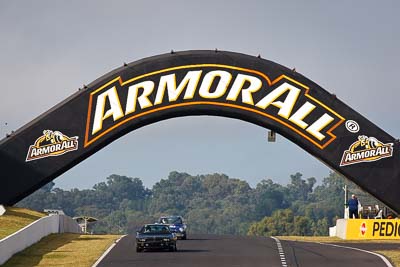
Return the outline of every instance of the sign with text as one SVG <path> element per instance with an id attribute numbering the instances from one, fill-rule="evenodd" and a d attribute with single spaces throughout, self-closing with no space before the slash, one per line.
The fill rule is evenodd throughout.
<path id="1" fill-rule="evenodd" d="M 394 219 L 347 219 L 346 235 L 346 239 L 400 239 L 400 220 Z"/>
<path id="2" fill-rule="evenodd" d="M 22 199 L 125 134 L 150 124 L 176 117 L 208 115 L 239 119 L 265 128 L 291 141 L 380 200 L 393 210 L 400 213 L 400 196 L 396 189 L 400 187 L 400 164 L 399 141 L 342 102 L 334 95 L 299 73 L 276 63 L 257 57 L 225 51 L 186 51 L 155 56 L 124 65 L 99 78 L 6 138 L 0 141 L 0 158 L 2 165 L 0 204 L 13 205 Z M 62 85 L 48 84 L 43 79 L 43 86 L 57 87 Z M 355 88 L 363 98 L 363 88 Z M 283 162 L 282 167 L 291 163 Z M 366 224 L 363 229 L 372 227 Z"/>

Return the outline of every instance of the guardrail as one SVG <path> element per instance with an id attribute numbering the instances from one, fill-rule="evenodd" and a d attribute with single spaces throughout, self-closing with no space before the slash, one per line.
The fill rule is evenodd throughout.
<path id="1" fill-rule="evenodd" d="M 15 254 L 21 251 L 37 242 L 47 235 L 54 233 L 82 233 L 81 229 L 77 223 L 71 218 L 67 216 L 63 215 L 49 215 L 51 216 L 44 217 L 36 221 L 21 229 L 15 233 L 0 240 L 0 265 L 4 263 L 9 259 Z"/>

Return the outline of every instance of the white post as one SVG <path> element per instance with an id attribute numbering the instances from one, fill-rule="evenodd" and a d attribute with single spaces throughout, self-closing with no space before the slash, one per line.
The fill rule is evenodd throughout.
<path id="1" fill-rule="evenodd" d="M 348 190 L 347 185 L 344 185 L 344 189 L 343 187 L 344 193 L 344 218 L 347 219 L 349 215 L 348 214 Z"/>
<path id="2" fill-rule="evenodd" d="M 6 211 L 6 210 L 3 205 L 0 205 L 0 216 L 2 216 Z"/>
<path id="3" fill-rule="evenodd" d="M 85 227 L 84 225 L 85 228 L 84 233 L 87 234 L 87 224 L 88 218 L 86 217 L 84 217 L 85 223 Z"/>

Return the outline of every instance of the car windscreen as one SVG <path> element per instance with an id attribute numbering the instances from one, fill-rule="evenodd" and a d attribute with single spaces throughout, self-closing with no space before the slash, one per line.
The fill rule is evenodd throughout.
<path id="1" fill-rule="evenodd" d="M 162 225 L 147 225 L 143 227 L 140 232 L 146 234 L 153 234 L 157 233 L 158 234 L 160 233 L 165 234 L 170 233 L 168 226 Z"/>
<path id="2" fill-rule="evenodd" d="M 180 217 L 171 217 L 167 218 L 161 218 L 159 222 L 161 223 L 168 224 L 182 224 L 182 221 Z"/>

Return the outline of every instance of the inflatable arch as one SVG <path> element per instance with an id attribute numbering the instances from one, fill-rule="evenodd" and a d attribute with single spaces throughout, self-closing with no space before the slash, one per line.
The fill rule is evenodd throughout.
<path id="1" fill-rule="evenodd" d="M 217 51 L 188 51 L 171 53 L 148 58 L 127 64 L 99 78 L 67 99 L 0 142 L 1 175 L 0 204 L 12 205 L 123 135 L 148 124 L 175 117 L 198 115 L 220 116 L 239 119 L 273 130 L 296 144 L 379 199 L 395 211 L 400 213 L 400 186 L 399 141 L 388 134 L 315 83 L 295 71 L 265 59 L 237 53 Z"/>

